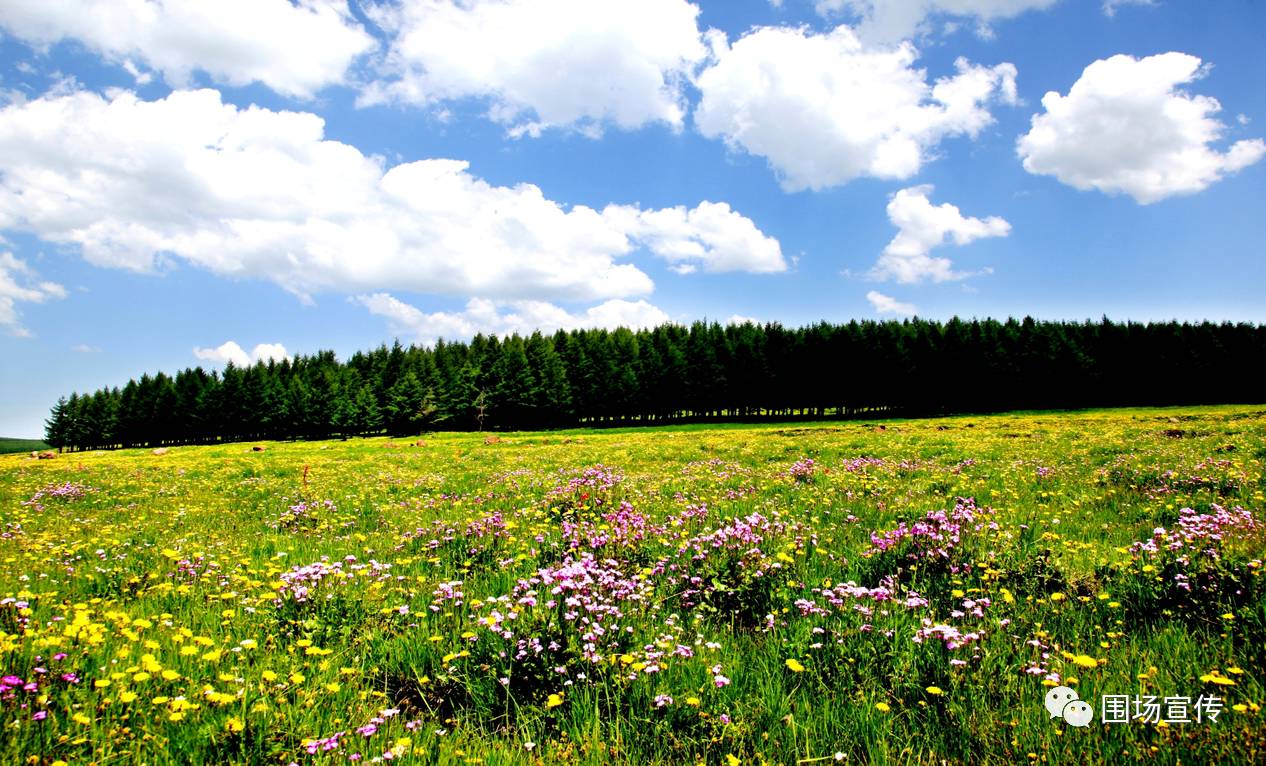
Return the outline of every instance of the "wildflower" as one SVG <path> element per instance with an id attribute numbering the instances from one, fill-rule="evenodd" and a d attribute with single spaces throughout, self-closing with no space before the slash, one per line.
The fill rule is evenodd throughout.
<path id="1" fill-rule="evenodd" d="M 936 686 L 929 686 L 924 690 L 929 694 L 935 696 L 940 696 L 944 694 L 944 691 L 940 688 Z"/>
<path id="2" fill-rule="evenodd" d="M 886 703 L 881 701 L 876 703 L 874 707 L 881 712 L 888 712 L 891 710 L 890 706 Z"/>
<path id="3" fill-rule="evenodd" d="M 803 672 L 805 669 L 803 665 L 796 659 L 787 659 L 785 662 L 786 667 L 793 672 L 798 673 Z"/>
<path id="4" fill-rule="evenodd" d="M 549 709 L 562 705 L 564 701 L 564 697 L 562 692 L 557 693 L 552 693 L 547 697 L 546 708 Z"/>
<path id="5" fill-rule="evenodd" d="M 244 723 L 240 718 L 232 717 L 225 722 L 225 727 L 226 731 L 233 733 L 241 732 L 245 727 Z"/>
<path id="6" fill-rule="evenodd" d="M 1090 669 L 1097 668 L 1099 664 L 1098 660 L 1090 656 L 1084 654 L 1080 654 L 1075 656 L 1072 660 L 1074 664 L 1080 667 Z"/>

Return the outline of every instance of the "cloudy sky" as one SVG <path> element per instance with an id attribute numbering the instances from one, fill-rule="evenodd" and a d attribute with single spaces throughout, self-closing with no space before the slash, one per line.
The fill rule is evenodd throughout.
<path id="1" fill-rule="evenodd" d="M 1266 320 L 1266 161 L 1266 3 L 1249 0 L 134 0 L 5 0 L 0 6 L 0 393 L 0 436 L 36 436 L 57 396 L 121 383 L 141 373 L 334 349 L 341 356 L 399 338 L 406 343 L 526 330 L 750 318 L 787 324 L 910 316 Z"/>

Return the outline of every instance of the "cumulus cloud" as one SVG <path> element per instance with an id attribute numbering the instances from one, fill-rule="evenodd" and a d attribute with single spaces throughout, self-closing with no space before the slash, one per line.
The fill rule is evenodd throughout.
<path id="1" fill-rule="evenodd" d="M 917 313 L 916 307 L 912 304 L 901 302 L 891 297 L 873 290 L 866 293 L 866 298 L 876 313 L 883 315 L 904 316 L 911 316 Z"/>
<path id="2" fill-rule="evenodd" d="M 385 292 L 358 296 L 353 299 L 375 315 L 386 318 L 392 332 L 427 343 L 443 338 L 449 340 L 467 339 L 478 333 L 504 335 L 513 333 L 528 334 L 536 330 L 548 332 L 560 329 L 628 327 L 634 329 L 656 326 L 670 321 L 668 315 L 645 300 L 632 301 L 613 299 L 586 309 L 583 313 L 575 314 L 554 304 L 538 301 L 515 301 L 503 303 L 481 298 L 471 298 L 461 312 L 425 312 Z"/>
<path id="3" fill-rule="evenodd" d="M 1175 195 L 1197 193 L 1224 177 L 1260 160 L 1266 152 L 1266 143 L 1259 139 L 1237 141 L 1224 152 L 1210 145 L 1220 139 L 1226 127 L 1213 117 L 1222 109 L 1216 98 L 1186 93 L 1180 86 L 1196 81 L 1207 71 L 1199 58 L 1184 53 L 1172 52 L 1139 59 L 1123 54 L 1091 63 L 1065 96 L 1050 91 L 1041 99 L 1046 112 L 1032 117 L 1031 130 L 1018 140 L 1017 150 L 1028 173 L 1052 176 L 1076 189 L 1128 194 L 1143 205 Z"/>
<path id="4" fill-rule="evenodd" d="M 196 358 L 219 364 L 231 363 L 238 367 L 247 367 L 259 361 L 282 361 L 290 357 L 283 345 L 278 343 L 265 343 L 257 344 L 249 354 L 235 341 L 230 340 L 214 348 L 206 348 L 196 347 L 192 350 Z"/>
<path id="5" fill-rule="evenodd" d="M 604 215 L 646 246 L 653 253 L 671 262 L 672 268 L 680 273 L 693 272 L 697 265 L 710 272 L 745 271 L 755 273 L 768 273 L 786 271 L 786 264 L 778 241 L 762 233 L 751 220 L 732 210 L 728 204 L 705 202 L 689 210 L 682 206 L 645 211 L 626 206 L 610 206 L 604 210 Z"/>
<path id="6" fill-rule="evenodd" d="M 159 72 L 173 86 L 187 85 L 194 71 L 204 72 L 216 81 L 236 86 L 258 82 L 288 96 L 309 97 L 324 86 L 343 83 L 352 61 L 374 48 L 373 38 L 355 21 L 344 0 L 129 0 L 120 3 L 96 0 L 6 0 L 0 14 L 0 28 L 31 45 L 44 46 L 71 39 L 126 69 L 141 84 L 148 80 L 137 64 Z"/>
<path id="7" fill-rule="evenodd" d="M 1044 9 L 1055 4 L 1059 0 L 816 0 L 815 9 L 822 16 L 846 15 L 859 20 L 858 31 L 865 40 L 879 42 L 892 42 L 930 32 L 932 19 L 944 19 L 956 24 L 965 21 L 974 22 L 978 33 L 987 37 L 991 35 L 989 25 L 991 21 L 1012 18 L 1028 11 Z"/>
<path id="8" fill-rule="evenodd" d="M 704 202 L 693 209 L 643 210 L 631 205 L 611 205 L 601 211 L 554 202 L 533 185 L 494 186 L 469 173 L 466 161 L 431 159 L 389 166 L 351 146 L 323 138 L 324 123 L 318 115 L 225 105 L 215 90 L 178 91 L 151 103 L 124 91 L 107 98 L 83 92 L 13 104 L 0 112 L 0 228 L 29 231 L 47 241 L 78 246 L 88 262 L 146 272 L 173 258 L 225 276 L 268 279 L 301 296 L 327 290 L 349 293 L 388 289 L 500 299 L 589 300 L 645 295 L 654 288 L 651 279 L 634 265 L 616 261 L 642 248 L 678 264 L 695 263 L 708 270 L 776 271 L 783 260 L 777 243 L 723 203 Z"/>
<path id="9" fill-rule="evenodd" d="M 17 303 L 42 303 L 48 300 L 65 298 L 66 292 L 62 285 L 53 282 L 40 280 L 37 274 L 26 263 L 9 252 L 0 252 L 0 327 L 10 334 L 19 337 L 27 337 L 31 333 L 21 325 L 21 316 Z"/>
<path id="10" fill-rule="evenodd" d="M 828 188 L 863 176 L 902 180 L 915 174 L 943 138 L 958 135 L 975 136 L 994 120 L 986 107 L 993 100 L 1016 103 L 1015 67 L 1008 63 L 986 68 L 958 59 L 955 75 L 928 84 L 924 70 L 913 68 L 919 52 L 909 43 L 883 48 L 866 47 L 851 29 L 842 25 L 826 35 L 786 27 L 757 29 L 728 46 L 717 42 L 715 63 L 700 74 L 696 83 L 702 95 L 693 119 L 704 136 L 723 139 L 731 148 L 766 158 L 786 191 Z"/>
<path id="11" fill-rule="evenodd" d="M 892 280 L 906 284 L 924 281 L 942 282 L 964 278 L 972 274 L 954 271 L 950 259 L 930 256 L 930 252 L 948 241 L 961 246 L 983 238 L 1008 236 L 1010 224 L 998 216 L 982 219 L 963 216 L 957 207 L 948 203 L 933 205 L 928 198 L 934 188 L 927 185 L 902 189 L 893 195 L 887 207 L 888 219 L 899 229 L 898 233 L 885 249 L 868 276 L 878 280 Z"/>
<path id="12" fill-rule="evenodd" d="M 609 123 L 627 130 L 657 121 L 679 128 L 686 110 L 683 88 L 696 64 L 708 53 L 695 21 L 700 9 L 685 0 L 435 0 L 366 7 L 366 11 L 392 39 L 382 67 L 382 78 L 366 87 L 361 103 L 398 102 L 421 105 L 468 97 L 488 99 L 490 118 L 507 125 L 512 135 L 535 134 L 550 127 L 575 128 L 595 136 Z"/>

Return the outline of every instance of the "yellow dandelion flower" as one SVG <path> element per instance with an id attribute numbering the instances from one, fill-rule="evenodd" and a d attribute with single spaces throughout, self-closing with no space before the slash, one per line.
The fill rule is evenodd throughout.
<path id="1" fill-rule="evenodd" d="M 929 694 L 935 696 L 940 696 L 944 694 L 944 691 L 940 688 L 936 686 L 929 686 L 924 690 Z"/>
<path id="2" fill-rule="evenodd" d="M 796 659 L 787 659 L 785 662 L 786 667 L 793 672 L 798 673 L 803 672 L 805 669 L 803 665 Z"/>
<path id="3" fill-rule="evenodd" d="M 1073 657 L 1072 662 L 1079 667 L 1090 669 L 1098 667 L 1099 663 L 1095 658 L 1084 654 L 1080 654 Z"/>
<path id="4" fill-rule="evenodd" d="M 546 702 L 546 708 L 549 709 L 562 705 L 564 701 L 564 696 L 562 692 L 557 693 L 550 693 Z"/>
<path id="5" fill-rule="evenodd" d="M 881 712 L 888 712 L 891 710 L 890 706 L 886 703 L 881 701 L 876 703 L 874 707 Z"/>

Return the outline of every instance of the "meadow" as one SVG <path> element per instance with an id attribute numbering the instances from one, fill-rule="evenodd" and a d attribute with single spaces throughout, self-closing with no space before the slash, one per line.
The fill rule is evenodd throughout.
<path id="1" fill-rule="evenodd" d="M 258 443 L 65 454 L 44 462 L 16 454 L 0 458 L 0 762 L 17 764 L 234 763 L 656 764 L 1250 763 L 1266 761 L 1266 603 L 1263 585 L 1266 413 L 1261 407 L 1200 407 L 970 416 L 924 420 L 510 433 L 440 433 L 413 439 Z M 1093 704 L 1094 721 L 1082 729 L 1050 716 L 1043 697 L 1063 685 Z M 1102 722 L 1103 695 L 1139 697 L 1127 721 Z"/>

